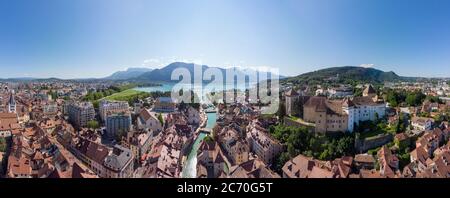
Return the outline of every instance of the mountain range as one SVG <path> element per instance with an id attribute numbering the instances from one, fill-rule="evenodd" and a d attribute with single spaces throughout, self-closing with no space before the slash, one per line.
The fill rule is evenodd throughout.
<path id="1" fill-rule="evenodd" d="M 289 77 L 280 76 L 280 82 L 283 83 L 308 84 L 317 84 L 325 82 L 346 83 L 360 82 L 367 83 L 382 83 L 386 81 L 413 81 L 429 79 L 431 78 L 411 77 L 403 77 L 398 75 L 392 71 L 386 72 L 373 68 L 360 67 L 356 66 L 344 66 L 340 67 L 332 67 L 319 70 L 302 74 L 297 76 Z M 194 63 L 174 62 L 160 69 L 142 68 L 138 67 L 116 72 L 109 76 L 103 78 L 75 79 L 70 79 L 70 81 L 84 81 L 88 82 L 103 81 L 125 81 L 149 83 L 158 82 L 171 82 L 171 76 L 173 71 L 178 68 L 183 68 L 188 70 L 191 74 L 192 80 L 194 71 Z M 201 66 L 203 72 L 204 71 L 209 68 L 216 68 L 222 72 L 225 81 L 227 71 L 234 70 L 241 74 L 248 74 L 247 71 L 252 69 L 236 68 L 229 68 L 211 67 L 204 65 Z M 69 81 L 64 79 L 52 78 L 43 79 L 35 78 L 28 78 L 18 78 L 0 79 L 0 81 L 44 81 L 48 80 L 57 81 Z M 258 82 L 265 80 L 253 75 L 246 77 L 246 79 L 258 79 Z"/>
<path id="2" fill-rule="evenodd" d="M 135 78 L 147 72 L 149 72 L 153 70 L 149 68 L 128 68 L 127 70 L 123 71 L 118 71 L 109 76 L 104 78 L 104 79 L 113 80 L 124 80 L 132 78 Z"/>
<path id="3" fill-rule="evenodd" d="M 135 77 L 130 78 L 126 79 L 130 81 L 145 82 L 173 82 L 171 79 L 172 72 L 176 69 L 183 68 L 190 72 L 191 76 L 191 81 L 193 81 L 194 75 L 195 66 L 193 63 L 175 62 L 170 64 L 165 67 L 158 69 L 156 69 L 142 73 L 142 74 Z M 201 65 L 202 72 L 210 68 L 214 68 L 220 70 L 223 75 L 223 79 L 226 80 L 226 74 L 234 70 L 239 75 L 247 75 L 246 80 L 250 81 L 250 79 L 255 79 L 255 81 L 259 81 L 264 80 L 262 77 L 258 77 L 257 73 L 248 72 L 252 69 L 235 68 L 231 68 L 211 67 L 205 65 Z M 280 78 L 284 78 L 282 75 Z"/>

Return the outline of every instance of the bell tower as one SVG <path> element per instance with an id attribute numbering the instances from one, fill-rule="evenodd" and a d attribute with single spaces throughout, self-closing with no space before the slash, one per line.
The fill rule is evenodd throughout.
<path id="1" fill-rule="evenodd" d="M 8 104 L 8 112 L 11 113 L 16 113 L 16 102 L 14 96 L 14 91 L 11 91 L 11 92 Z"/>

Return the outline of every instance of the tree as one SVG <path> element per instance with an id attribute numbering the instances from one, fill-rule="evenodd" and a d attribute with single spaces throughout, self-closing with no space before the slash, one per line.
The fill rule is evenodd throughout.
<path id="1" fill-rule="evenodd" d="M 405 101 L 408 105 L 412 106 L 416 106 L 421 105 L 423 101 L 424 101 L 426 97 L 422 92 L 418 91 L 414 92 L 407 93 Z"/>
<path id="2" fill-rule="evenodd" d="M 161 113 L 157 115 L 159 116 L 157 117 L 162 126 L 164 126 L 164 120 Z"/>
<path id="3" fill-rule="evenodd" d="M 272 169 L 276 172 L 280 174 L 282 173 L 282 169 L 283 167 L 291 158 L 288 153 L 284 152 L 280 154 L 275 158 L 275 162 L 272 165 Z"/>
<path id="4" fill-rule="evenodd" d="M 406 98 L 406 103 L 410 106 L 415 106 L 416 96 L 413 94 L 408 94 Z"/>
<path id="5" fill-rule="evenodd" d="M 93 129 L 97 129 L 101 126 L 99 124 L 96 120 L 92 120 L 87 123 L 87 127 Z"/>
<path id="6" fill-rule="evenodd" d="M 435 124 L 438 126 L 446 119 L 444 115 L 439 114 L 435 116 L 434 117 L 433 119 L 435 120 Z"/>
<path id="7" fill-rule="evenodd" d="M 127 133 L 125 129 L 119 129 L 117 133 L 116 135 L 115 133 L 115 138 L 116 142 L 121 142 L 123 137 L 124 137 L 128 134 Z"/>
<path id="8" fill-rule="evenodd" d="M 144 102 L 143 105 L 143 107 L 148 108 L 152 107 L 151 106 L 148 102 Z"/>
<path id="9" fill-rule="evenodd" d="M 54 100 L 58 98 L 57 94 L 58 93 L 51 90 L 48 92 L 48 96 L 49 94 L 52 98 Z"/>
<path id="10" fill-rule="evenodd" d="M 437 96 L 433 96 L 430 95 L 426 96 L 425 100 L 427 100 L 433 103 L 437 103 L 435 102 L 442 104 L 443 104 L 443 101 Z"/>
<path id="11" fill-rule="evenodd" d="M 398 97 L 396 93 L 397 92 L 392 91 L 394 90 L 389 90 L 386 94 L 386 99 L 392 108 L 393 107 L 397 107 L 398 105 Z"/>
<path id="12" fill-rule="evenodd" d="M 97 100 L 92 102 L 94 108 L 98 109 L 99 107 L 99 101 Z"/>
<path id="13" fill-rule="evenodd" d="M 0 137 L 0 152 L 6 152 L 7 144 L 6 139 L 2 137 Z"/>
<path id="14" fill-rule="evenodd" d="M 281 120 L 285 117 L 283 116 L 286 116 L 286 108 L 284 103 L 282 102 L 280 102 L 280 103 L 277 114 L 280 120 Z"/>
<path id="15" fill-rule="evenodd" d="M 323 160 L 330 160 L 347 155 L 354 155 L 354 139 L 353 135 L 340 135 L 333 137 L 315 135 L 309 132 L 307 128 L 301 127 L 290 127 L 282 125 L 278 125 L 274 126 L 270 126 L 269 131 L 272 136 L 287 146 L 287 151 L 285 152 L 291 159 L 301 153 L 306 156 L 311 157 L 317 158 Z"/>
<path id="16" fill-rule="evenodd" d="M 209 136 L 206 136 L 203 140 L 204 142 L 209 143 L 213 143 L 215 141 L 213 137 L 208 135 Z"/>
<path id="17" fill-rule="evenodd" d="M 362 95 L 363 90 L 359 88 L 354 88 L 354 94 L 353 95 L 357 97 L 363 96 Z"/>

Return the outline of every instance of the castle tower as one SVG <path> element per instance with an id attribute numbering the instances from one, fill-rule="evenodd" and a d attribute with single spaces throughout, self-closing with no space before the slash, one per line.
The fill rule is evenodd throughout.
<path id="1" fill-rule="evenodd" d="M 11 113 L 16 113 L 16 102 L 14 96 L 14 91 L 12 91 L 9 99 L 8 106 L 8 112 Z"/>
<path id="2" fill-rule="evenodd" d="M 354 130 L 354 124 L 356 120 L 354 119 L 357 119 L 355 113 L 354 103 L 349 98 L 345 98 L 343 101 L 342 106 L 343 111 L 348 115 L 348 125 L 347 127 L 349 132 L 353 132 Z"/>
<path id="3" fill-rule="evenodd" d="M 299 95 L 295 90 L 291 88 L 291 89 L 287 91 L 285 95 L 286 101 L 286 114 L 289 115 L 297 115 L 299 111 L 298 110 L 299 107 L 296 106 L 297 103 L 298 105 Z"/>
<path id="4" fill-rule="evenodd" d="M 363 95 L 364 97 L 368 97 L 372 98 L 376 96 L 377 94 L 376 90 L 374 89 L 372 85 L 369 84 L 363 91 Z"/>

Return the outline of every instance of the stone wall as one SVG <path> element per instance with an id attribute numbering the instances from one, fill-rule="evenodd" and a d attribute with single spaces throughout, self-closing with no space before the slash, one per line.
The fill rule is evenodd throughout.
<path id="1" fill-rule="evenodd" d="M 355 150 L 360 153 L 363 153 L 368 151 L 368 150 L 376 148 L 386 144 L 392 141 L 393 141 L 393 135 L 391 134 L 383 134 L 376 136 L 363 139 L 359 139 L 355 140 Z"/>
<path id="2" fill-rule="evenodd" d="M 310 132 L 314 132 L 315 130 L 316 129 L 312 126 L 305 125 L 300 122 L 296 121 L 291 118 L 287 117 L 284 117 L 284 125 L 292 127 L 306 127 L 308 128 Z"/>

